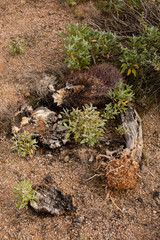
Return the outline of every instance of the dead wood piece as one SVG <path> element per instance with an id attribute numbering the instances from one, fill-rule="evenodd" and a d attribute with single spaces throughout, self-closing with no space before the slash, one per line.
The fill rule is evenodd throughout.
<path id="1" fill-rule="evenodd" d="M 123 127 L 127 130 L 125 134 L 126 146 L 130 151 L 133 156 L 134 154 L 134 160 L 138 162 L 141 160 L 142 154 L 143 145 L 142 130 L 141 119 L 136 110 L 132 108 L 128 108 L 128 110 L 122 113 L 121 114 L 121 118 Z"/>
<path id="2" fill-rule="evenodd" d="M 43 214 L 48 213 L 52 215 L 62 215 L 64 214 L 72 211 L 76 209 L 75 208 L 72 203 L 72 199 L 71 195 L 65 195 L 60 191 L 54 188 L 55 187 L 50 187 L 40 186 L 38 190 L 36 192 L 39 198 L 39 201 L 37 202 L 30 203 L 31 206 L 36 212 L 41 213 Z"/>
<path id="3" fill-rule="evenodd" d="M 61 129 L 62 121 L 62 117 L 61 115 L 54 112 L 45 107 L 41 107 L 34 110 L 28 105 L 25 105 L 25 109 L 23 105 L 22 107 L 15 115 L 14 123 L 13 124 L 12 129 L 12 133 L 16 134 L 20 132 L 27 132 L 32 133 L 32 136 L 38 140 L 38 143 L 43 146 L 48 147 L 51 149 L 54 149 L 60 147 L 68 142 L 65 137 L 66 133 L 66 130 Z M 30 112 L 27 112 L 29 108 Z"/>
<path id="4" fill-rule="evenodd" d="M 125 112 L 121 113 L 121 118 L 124 129 L 126 129 L 125 137 L 126 143 L 126 148 L 121 151 L 117 151 L 117 154 L 113 156 L 114 152 L 110 152 L 106 151 L 106 155 L 103 156 L 107 158 L 108 158 L 109 162 L 105 163 L 105 173 L 107 181 L 107 185 L 111 188 L 117 189 L 119 190 L 133 188 L 135 185 L 136 181 L 138 177 L 139 162 L 140 162 L 142 155 L 143 142 L 142 135 L 142 128 L 141 121 L 140 117 L 134 108 L 127 108 L 129 109 Z"/>

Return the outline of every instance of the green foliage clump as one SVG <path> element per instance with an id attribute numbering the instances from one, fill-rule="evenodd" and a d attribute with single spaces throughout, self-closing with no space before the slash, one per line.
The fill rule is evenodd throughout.
<path id="1" fill-rule="evenodd" d="M 115 88 L 111 89 L 107 95 L 112 101 L 111 103 L 107 104 L 106 105 L 104 115 L 105 118 L 110 119 L 114 118 L 114 116 L 115 116 L 122 112 L 127 110 L 128 106 L 132 105 L 131 104 L 131 100 L 133 99 L 134 95 L 133 90 L 132 92 L 132 87 L 126 84 L 125 84 L 121 81 L 117 83 L 118 87 L 117 89 Z"/>
<path id="2" fill-rule="evenodd" d="M 32 138 L 32 134 L 31 134 L 27 132 L 23 132 L 25 133 L 21 133 L 15 134 L 13 138 L 12 139 L 13 146 L 11 147 L 12 149 L 17 151 L 19 156 L 27 157 L 25 156 L 28 155 L 32 156 L 33 153 L 38 147 L 36 139 L 34 139 Z"/>
<path id="3" fill-rule="evenodd" d="M 111 57 L 113 58 L 113 54 L 117 51 L 119 58 L 115 58 L 115 60 L 121 63 L 122 73 L 126 72 L 128 75 L 133 74 L 136 78 L 138 72 L 142 69 L 148 68 L 149 64 L 155 67 L 155 70 L 159 70 L 160 66 L 160 56 L 159 52 L 160 46 L 160 32 L 158 27 L 154 26 L 147 26 L 142 16 L 141 24 L 144 30 L 140 35 L 136 36 L 127 36 L 122 45 L 122 39 L 115 34 L 108 31 L 99 31 L 95 29 L 87 27 L 87 24 L 80 25 L 78 24 L 72 24 L 66 28 L 66 33 L 61 33 L 60 36 L 64 38 L 62 43 L 64 47 L 63 53 L 66 53 L 67 57 L 64 61 L 68 63 L 68 67 L 74 69 L 79 69 L 79 70 L 87 68 L 92 64 L 107 59 Z"/>
<path id="4" fill-rule="evenodd" d="M 147 26 L 143 21 L 142 25 L 143 23 L 144 30 L 145 32 L 138 36 L 136 36 L 128 37 L 128 39 L 125 43 L 125 47 L 121 44 L 119 45 L 121 50 L 120 60 L 122 64 L 121 66 L 122 68 L 122 73 L 126 71 L 127 69 L 127 75 L 130 75 L 132 72 L 135 77 L 136 77 L 137 70 L 140 68 L 147 68 L 149 64 L 150 65 L 153 65 L 157 71 L 160 64 L 160 56 L 159 52 L 160 44 L 160 32 L 157 26 Z"/>
<path id="5" fill-rule="evenodd" d="M 130 135 L 131 133 L 131 131 L 130 131 L 122 125 L 120 125 L 114 129 L 117 130 L 120 135 L 125 135 L 123 134 Z"/>
<path id="6" fill-rule="evenodd" d="M 21 38 L 17 38 L 15 39 L 11 39 L 8 45 L 8 46 L 10 53 L 12 53 L 14 55 L 20 54 L 25 52 L 24 44 L 24 40 Z"/>
<path id="7" fill-rule="evenodd" d="M 17 208 L 21 209 L 25 208 L 28 209 L 28 203 L 30 202 L 32 204 L 36 201 L 38 201 L 38 195 L 36 193 L 32 188 L 32 182 L 29 180 L 24 179 L 20 184 L 17 184 L 16 182 L 14 189 L 13 187 L 13 192 L 15 196 L 14 200 L 18 201 L 18 203 L 16 205 Z"/>
<path id="8" fill-rule="evenodd" d="M 118 45 L 119 53 L 112 58 L 108 59 L 114 64 L 122 68 L 122 73 L 126 74 L 129 82 L 130 80 L 135 88 L 135 89 L 138 96 L 144 93 L 148 95 L 151 101 L 153 94 L 159 95 L 160 89 L 160 83 L 159 79 L 160 73 L 160 26 L 159 22 L 160 16 L 159 0 L 110 0 L 106 1 L 100 0 L 96 2 L 100 10 L 100 14 L 94 21 L 100 28 L 108 31 L 109 30 L 115 33 L 119 36 L 119 43 Z"/>
<path id="9" fill-rule="evenodd" d="M 87 144 L 92 147 L 99 142 L 105 131 L 105 127 L 106 121 L 110 119 L 114 119 L 116 115 L 120 114 L 122 112 L 126 111 L 131 104 L 131 102 L 134 96 L 131 86 L 125 84 L 120 80 L 117 84 L 117 88 L 112 88 L 107 95 L 111 99 L 112 103 L 106 104 L 102 118 L 99 111 L 97 111 L 97 108 L 87 104 L 82 107 L 82 109 L 72 108 L 72 112 L 67 109 L 62 113 L 64 117 L 63 122 L 63 127 L 61 128 L 68 130 L 66 136 L 66 140 L 73 136 L 75 141 L 83 144 Z M 128 134 L 127 130 L 121 126 L 115 130 L 119 132 L 124 134 L 124 132 Z"/>
<path id="10" fill-rule="evenodd" d="M 68 67 L 74 69 L 84 69 L 88 68 L 89 65 L 94 62 L 95 63 L 104 59 L 108 58 L 111 52 L 114 51 L 114 48 L 117 42 L 117 36 L 114 34 L 110 32 L 100 31 L 88 27 L 87 24 L 80 25 L 78 24 L 72 24 L 68 26 L 66 26 L 66 32 L 62 32 L 60 35 L 63 39 L 62 43 L 64 47 L 63 53 L 64 52 L 67 56 L 66 60 L 64 61 L 68 63 Z"/>
<path id="11" fill-rule="evenodd" d="M 63 120 L 63 128 L 68 130 L 68 132 L 66 135 L 66 139 L 70 138 L 71 135 L 73 135 L 76 142 L 80 142 L 82 144 L 87 144 L 91 147 L 92 147 L 97 143 L 99 142 L 104 133 L 106 120 L 102 119 L 100 116 L 100 112 L 96 111 L 97 108 L 90 105 L 90 106 L 86 104 L 86 105 L 83 106 L 81 110 L 77 108 L 75 110 L 74 107 L 70 113 L 69 110 L 64 110 L 63 115 L 67 118 Z"/>

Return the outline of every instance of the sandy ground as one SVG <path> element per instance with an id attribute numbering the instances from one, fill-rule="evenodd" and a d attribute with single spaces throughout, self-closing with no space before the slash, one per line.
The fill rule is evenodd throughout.
<path id="1" fill-rule="evenodd" d="M 160 144 L 160 129 L 159 106 L 156 104 L 149 110 L 142 109 L 144 114 L 138 113 L 142 116 L 144 144 L 143 158 L 141 162 L 140 176 L 135 189 L 120 192 L 116 191 L 111 193 L 111 198 L 106 198 L 105 181 L 103 177 L 95 178 L 91 181 L 85 181 L 93 173 L 87 159 L 82 160 L 78 156 L 73 154 L 73 150 L 67 151 L 68 158 L 65 160 L 66 150 L 67 149 L 63 148 L 52 153 L 48 152 L 43 153 L 39 151 L 32 159 L 26 159 L 18 157 L 17 154 L 12 152 L 10 139 L 1 136 L 0 141 L 0 223 L 0 239 L 5 240 L 13 239 L 18 240 L 83 240 L 160 240 L 160 226 L 159 222 L 160 212 L 160 154 L 159 150 Z M 27 91 L 27 79 L 34 78 L 34 74 L 47 70 L 58 64 L 62 58 L 60 51 L 60 40 L 56 33 L 64 29 L 65 25 L 76 20 L 72 12 L 66 7 L 53 0 L 30 0 L 26 1 L 8 0 L 1 0 L 0 6 L 0 104 L 8 103 L 15 108 L 25 101 L 24 96 Z M 16 208 L 12 189 L 15 182 L 19 182 L 24 178 L 30 179 L 35 185 L 40 183 L 50 175 L 50 183 L 64 192 L 72 195 L 74 204 L 78 209 L 70 215 L 56 217 L 36 215 L 32 210 L 20 210 Z M 25 39 L 25 54 L 14 56 L 10 54 L 6 46 L 12 37 L 14 38 L 19 37 Z"/>

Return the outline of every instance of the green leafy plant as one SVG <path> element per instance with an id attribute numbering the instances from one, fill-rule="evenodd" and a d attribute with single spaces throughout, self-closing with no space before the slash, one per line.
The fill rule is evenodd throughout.
<path id="1" fill-rule="evenodd" d="M 129 41 L 126 41 L 126 45 L 125 47 L 121 44 L 119 45 L 121 50 L 120 61 L 122 63 L 121 67 L 122 69 L 121 73 L 125 72 L 127 69 L 127 75 L 129 75 L 132 73 L 136 78 L 137 71 L 142 64 L 142 56 L 144 59 L 147 53 L 146 48 L 146 43 L 144 44 L 142 37 L 132 36 L 134 37 L 129 37 Z"/>
<path id="2" fill-rule="evenodd" d="M 107 95 L 112 101 L 111 103 L 107 104 L 106 105 L 104 113 L 104 117 L 108 118 L 106 119 L 111 119 L 115 116 L 122 112 L 127 110 L 128 106 L 132 105 L 131 104 L 131 100 L 133 99 L 134 95 L 133 90 L 132 92 L 132 87 L 126 84 L 125 84 L 121 81 L 120 81 L 116 84 L 118 85 L 117 89 L 115 88 L 111 89 Z"/>
<path id="3" fill-rule="evenodd" d="M 160 69 L 160 27 L 159 23 L 160 15 L 159 0 L 110 0 L 106 1 L 102 0 L 98 0 L 96 1 L 98 8 L 99 6 L 100 14 L 93 22 L 102 29 L 108 31 L 108 29 L 115 33 L 119 36 L 118 39 L 117 49 L 119 49 L 118 54 L 111 55 L 110 62 L 121 67 L 122 73 L 124 73 L 128 79 L 128 81 L 131 81 L 137 95 L 144 94 L 144 92 L 149 96 L 153 96 L 153 94 L 159 95 L 160 89 L 160 83 L 159 79 Z"/>
<path id="4" fill-rule="evenodd" d="M 127 71 L 127 75 L 130 75 L 132 73 L 135 78 L 137 74 L 137 70 L 141 67 L 142 68 L 147 68 L 149 64 L 150 65 L 153 65 L 157 71 L 156 67 L 160 62 L 160 56 L 159 52 L 160 44 L 160 32 L 157 26 L 147 26 L 147 24 L 143 21 L 142 17 L 141 23 L 144 29 L 144 32 L 140 34 L 142 35 L 136 36 L 128 37 L 128 39 L 125 43 L 124 47 L 121 43 L 119 44 L 121 51 L 120 60 L 122 64 L 122 66 L 121 64 L 122 69 L 121 73 Z"/>
<path id="5" fill-rule="evenodd" d="M 12 53 L 14 55 L 20 54 L 25 52 L 24 44 L 24 40 L 21 38 L 17 38 L 15 39 L 11 39 L 8 45 L 8 46 L 10 53 Z"/>
<path id="6" fill-rule="evenodd" d="M 15 134 L 13 138 L 12 139 L 13 146 L 11 147 L 12 149 L 17 151 L 19 156 L 27 157 L 25 156 L 28 155 L 32 156 L 33 153 L 38 147 L 36 139 L 34 139 L 32 138 L 32 134 L 31 134 L 27 132 L 23 132 L 25 133 L 21 133 Z"/>
<path id="7" fill-rule="evenodd" d="M 64 39 L 63 40 L 62 44 L 64 48 L 63 52 L 67 55 L 67 57 L 64 61 L 68 63 L 68 67 L 74 69 L 83 69 L 88 68 L 89 65 L 93 62 L 101 61 L 104 58 L 108 58 L 111 53 L 111 52 L 115 50 L 114 48 L 117 42 L 117 36 L 111 32 L 99 31 L 89 27 L 85 24 L 81 25 L 77 24 L 72 24 L 68 26 L 66 26 L 66 32 L 62 32 L 62 33 L 58 35 L 60 36 Z"/>
<path id="8" fill-rule="evenodd" d="M 29 201 L 32 205 L 35 201 L 38 201 L 38 196 L 34 190 L 32 188 L 32 182 L 29 180 L 24 179 L 24 180 L 20 182 L 20 184 L 15 183 L 15 187 L 13 188 L 13 192 L 15 196 L 14 200 L 18 201 L 18 203 L 16 205 L 17 208 L 21 209 L 25 208 L 28 209 L 28 207 Z"/>
<path id="9" fill-rule="evenodd" d="M 124 135 L 125 134 L 130 135 L 131 133 L 131 131 L 130 131 L 123 126 L 124 125 L 119 125 L 119 126 L 115 128 L 118 132 L 120 135 Z"/>
<path id="10" fill-rule="evenodd" d="M 70 113 L 69 110 L 64 110 L 63 115 L 67 118 L 63 120 L 63 128 L 68 130 L 68 132 L 66 135 L 67 140 L 72 134 L 76 142 L 80 142 L 82 144 L 87 144 L 92 147 L 97 143 L 99 142 L 104 133 L 105 127 L 105 120 L 100 117 L 100 112 L 98 112 L 96 107 L 93 107 L 92 105 L 87 105 L 87 104 L 83 106 L 81 110 L 77 108 L 75 110 L 74 107 Z"/>
<path id="11" fill-rule="evenodd" d="M 114 119 L 116 115 L 120 114 L 119 113 L 119 111 L 118 111 L 116 106 L 114 105 L 112 104 L 114 103 L 108 103 L 110 104 L 106 104 L 103 115 L 104 118 L 108 120 L 110 119 Z"/>
<path id="12" fill-rule="evenodd" d="M 145 30 L 147 46 L 148 53 L 147 58 L 146 64 L 150 63 L 153 67 L 154 65 L 155 70 L 159 71 L 160 61 L 160 50 L 159 52 L 160 46 L 160 29 L 158 27 L 154 26 L 147 26 L 147 24 L 143 23 L 142 24 Z M 156 67 L 157 66 L 159 67 Z"/>

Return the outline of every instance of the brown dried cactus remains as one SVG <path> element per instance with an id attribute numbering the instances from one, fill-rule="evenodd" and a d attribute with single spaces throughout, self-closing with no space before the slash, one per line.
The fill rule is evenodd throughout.
<path id="1" fill-rule="evenodd" d="M 70 108 L 71 107 L 79 107 L 85 104 L 92 104 L 98 106 L 104 105 L 105 103 L 109 101 L 109 99 L 106 95 L 109 91 L 111 88 L 116 87 L 116 83 L 120 81 L 120 78 L 122 81 L 122 76 L 120 72 L 117 68 L 112 65 L 108 63 L 101 63 L 103 64 L 95 65 L 91 66 L 88 70 L 74 72 L 67 76 L 64 81 L 66 83 L 66 87 L 63 88 L 63 91 L 60 89 L 57 94 L 56 94 L 52 97 L 56 97 L 60 102 L 59 106 L 60 105 Z"/>
<path id="2" fill-rule="evenodd" d="M 138 162 L 134 161 L 134 156 L 131 155 L 129 151 L 126 150 L 122 152 L 115 158 L 114 156 L 106 165 L 105 171 L 107 182 L 108 187 L 119 190 L 134 188 L 136 181 L 138 177 L 137 172 L 139 168 Z"/>

